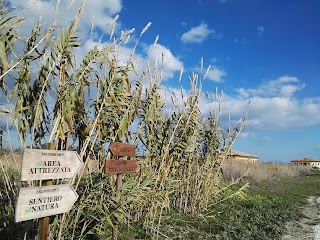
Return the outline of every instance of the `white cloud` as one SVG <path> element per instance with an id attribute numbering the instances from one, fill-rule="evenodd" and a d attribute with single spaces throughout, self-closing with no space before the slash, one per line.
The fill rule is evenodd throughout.
<path id="1" fill-rule="evenodd" d="M 223 77 L 227 75 L 225 71 L 220 69 L 216 67 L 214 67 L 210 69 L 207 75 L 207 79 L 211 80 L 215 82 L 221 82 L 223 81 Z"/>
<path id="2" fill-rule="evenodd" d="M 299 128 L 316 125 L 320 124 L 320 105 L 319 100 L 304 100 L 300 101 L 288 98 L 270 97 L 255 97 L 250 99 L 251 104 L 248 110 L 248 128 L 252 130 L 273 130 L 282 129 Z M 248 99 L 225 96 L 222 102 L 222 109 L 224 114 L 230 114 L 234 122 L 243 117 L 247 109 Z"/>
<path id="3" fill-rule="evenodd" d="M 147 59 L 150 59 L 151 63 L 157 60 L 158 65 L 162 70 L 162 74 L 163 80 L 166 80 L 172 77 L 173 77 L 175 72 L 180 72 L 181 69 L 183 69 L 183 63 L 176 57 L 175 57 L 169 49 L 157 43 L 154 47 L 152 43 L 152 45 L 148 46 L 146 50 L 145 50 L 147 54 Z M 162 61 L 163 58 L 163 63 Z"/>
<path id="4" fill-rule="evenodd" d="M 249 129 L 264 130 L 299 128 L 310 126 L 319 125 L 320 123 L 320 97 L 299 99 L 295 97 L 295 93 L 302 90 L 305 85 L 303 84 L 295 77 L 283 76 L 265 83 L 256 88 L 246 89 L 244 88 L 238 89 L 239 96 L 235 97 L 227 96 L 224 99 L 222 104 L 225 113 L 229 113 L 236 119 L 240 118 L 246 110 L 246 104 L 250 98 L 251 103 L 248 114 L 248 125 Z"/>
<path id="5" fill-rule="evenodd" d="M 300 100 L 295 97 L 296 93 L 303 90 L 305 86 L 298 78 L 291 76 L 282 76 L 266 82 L 255 88 L 243 88 L 237 89 L 239 96 L 232 96 L 225 94 L 222 101 L 222 111 L 225 116 L 230 114 L 234 122 L 243 117 L 247 109 L 249 99 L 251 99 L 251 106 L 249 110 L 248 128 L 257 130 L 266 129 L 284 129 L 296 127 L 304 127 L 320 124 L 320 97 L 312 98 L 305 98 Z M 184 67 L 182 61 L 172 53 L 169 49 L 162 45 L 156 44 L 153 50 L 153 45 L 146 47 L 144 55 L 136 53 L 134 58 L 140 64 L 136 65 L 138 74 L 144 70 L 141 68 L 145 66 L 148 58 L 151 62 L 157 59 L 159 66 L 162 70 L 164 80 L 171 78 Z M 84 34 L 89 33 L 91 26 L 91 19 L 94 14 L 94 26 L 103 31 L 115 14 L 120 13 L 122 6 L 120 0 L 98 0 L 92 5 L 88 0 L 80 26 Z M 22 29 L 26 33 L 31 31 L 31 26 L 36 26 L 34 25 L 41 15 L 43 23 L 50 23 L 54 17 L 54 10 L 56 1 L 41 1 L 27 0 L 23 1 L 11 0 L 12 5 L 19 7 L 21 16 L 28 16 L 26 23 L 26 27 Z M 215 38 L 217 35 L 214 30 L 208 28 L 207 24 L 203 23 L 198 26 L 183 34 L 180 40 L 185 43 L 200 43 L 204 41 L 211 35 Z M 59 18 L 59 24 L 68 26 L 81 2 L 82 1 L 75 1 L 75 6 L 69 9 L 68 12 Z M 220 69 L 215 67 L 209 71 L 207 78 L 212 81 L 221 82 L 226 73 Z M 215 103 L 207 101 L 205 97 L 201 95 L 200 104 L 202 114 L 206 114 L 211 109 L 215 107 Z M 124 46 L 119 53 L 119 62 L 125 63 L 133 50 Z M 82 55 L 92 46 L 98 42 L 91 40 L 87 40 L 77 54 Z M 181 92 L 186 96 L 189 94 L 187 90 L 171 88 L 180 102 L 182 97 Z M 59 9 L 64 10 L 71 1 L 71 0 L 60 1 Z M 167 104 L 171 101 L 167 92 Z M 265 31 L 261 27 L 260 31 Z M 162 64 L 162 56 L 164 60 Z"/>
<path id="6" fill-rule="evenodd" d="M 133 49 L 128 46 L 124 45 L 118 45 L 116 50 L 113 53 L 116 54 L 117 64 L 120 66 L 126 66 L 129 60 L 132 62 L 135 68 L 135 73 L 131 72 L 129 73 L 130 79 L 134 80 L 140 78 L 143 72 L 147 72 L 146 66 L 149 65 L 150 74 L 153 75 L 155 68 L 154 69 L 155 60 L 157 66 L 156 73 L 159 78 L 160 76 L 160 69 L 162 73 L 162 80 L 166 80 L 173 77 L 175 73 L 180 71 L 184 67 L 182 62 L 167 48 L 160 44 L 150 45 L 145 47 L 144 52 L 140 53 L 136 51 L 134 55 L 132 55 Z M 90 39 L 84 43 L 82 47 L 77 49 L 76 52 L 77 58 L 82 59 L 86 52 L 88 52 L 93 47 L 97 45 L 100 49 L 108 43 L 104 42 L 99 43 Z"/>
<path id="7" fill-rule="evenodd" d="M 315 102 L 307 103 L 304 100 L 300 101 L 292 99 L 284 98 L 273 98 L 269 99 L 265 98 L 263 99 L 259 99 L 253 100 L 252 105 L 253 106 L 252 113 L 253 117 L 259 120 L 266 129 L 281 129 L 296 128 L 316 125 L 320 123 L 320 104 Z"/>
<path id="8" fill-rule="evenodd" d="M 297 128 L 301 128 L 320 124 L 320 97 L 299 99 L 294 95 L 297 91 L 290 90 L 284 94 L 286 87 L 296 84 L 301 85 L 300 81 L 294 77 L 283 76 L 265 83 L 254 89 L 241 89 L 247 95 L 241 94 L 234 96 L 230 96 L 224 92 L 221 103 L 222 116 L 221 121 L 222 127 L 226 129 L 228 122 L 229 113 L 231 117 L 231 127 L 235 126 L 241 118 L 243 118 L 248 110 L 248 120 L 246 126 L 246 132 L 242 133 L 240 137 L 244 138 L 255 137 L 255 131 L 264 130 L 277 130 Z M 184 89 L 171 88 L 162 96 L 166 96 L 166 102 L 169 112 L 172 111 L 171 92 L 176 97 L 178 105 L 182 107 L 182 94 L 185 98 L 189 96 L 190 92 Z M 200 111 L 203 116 L 208 115 L 209 111 L 217 110 L 218 102 L 210 100 L 209 101 L 203 93 L 199 100 Z M 266 141 L 273 140 L 266 135 L 259 140 Z M 215 93 L 209 92 L 210 99 L 215 99 Z M 263 95 L 262 89 L 272 91 Z M 251 102 L 248 108 L 249 101 Z"/>
<path id="9" fill-rule="evenodd" d="M 294 85 L 285 85 L 287 86 L 282 86 L 280 90 L 280 96 L 289 97 L 291 97 L 295 92 L 300 90 L 302 87 Z"/>
<path id="10" fill-rule="evenodd" d="M 281 97 L 287 97 L 289 98 L 295 94 L 295 92 L 300 91 L 305 87 L 305 84 L 301 84 L 299 80 L 295 77 L 286 76 L 282 76 L 274 80 L 269 81 L 254 89 L 245 89 L 243 88 L 237 89 L 238 93 L 243 97 L 247 98 L 251 96 L 259 96 L 270 97 L 274 96 Z"/>
<path id="11" fill-rule="evenodd" d="M 87 0 L 84 10 L 83 15 L 80 20 L 78 28 L 80 31 L 79 35 L 82 40 L 82 44 L 81 47 L 75 49 L 75 52 L 77 59 L 81 59 L 92 47 L 98 44 L 101 48 L 107 43 L 105 39 L 100 43 L 98 43 L 98 39 L 115 16 L 117 14 L 122 10 L 122 0 L 95 0 L 94 4 Z M 68 27 L 80 6 L 81 6 L 82 0 L 69 0 L 61 1 L 56 14 L 54 10 L 56 6 L 56 0 L 27 0 L 23 1 L 15 0 L 11 0 L 10 4 L 18 9 L 18 14 L 27 19 L 22 28 L 21 27 L 23 36 L 29 36 L 31 30 L 36 24 L 40 17 L 45 29 L 52 23 L 53 19 L 57 20 L 57 26 L 61 26 Z M 175 72 L 179 72 L 183 67 L 183 63 L 167 48 L 159 44 L 156 44 L 153 50 L 151 45 L 147 47 L 144 52 L 140 53 L 136 51 L 134 58 L 136 68 L 136 72 L 140 75 L 144 69 L 148 60 L 152 63 L 156 58 L 162 71 L 163 80 L 173 77 Z M 118 63 L 123 65 L 128 61 L 133 49 L 127 46 L 121 46 L 117 52 Z M 91 27 L 92 22 L 93 24 L 93 37 L 90 37 Z M 116 27 L 116 31 L 120 29 L 120 22 Z M 141 42 L 140 46 L 146 44 Z M 163 56 L 163 63 L 161 61 Z M 68 7 L 71 4 L 72 2 L 72 6 Z"/>
<path id="12" fill-rule="evenodd" d="M 280 77 L 275 81 L 271 81 L 274 82 L 286 83 L 293 82 L 297 83 L 300 81 L 295 77 L 286 76 L 282 76 Z"/>
<path id="13" fill-rule="evenodd" d="M 24 28 L 21 28 L 21 34 L 24 36 L 28 36 L 32 29 L 36 24 L 39 19 L 40 19 L 45 28 L 51 25 L 53 20 L 57 20 L 56 25 L 61 26 L 68 27 L 71 21 L 72 21 L 83 1 L 79 0 L 74 1 L 68 0 L 61 1 L 55 13 L 56 1 L 54 0 L 37 0 L 39 1 L 31 0 L 26 0 L 22 1 L 18 0 L 10 0 L 10 4 L 19 11 L 19 15 L 26 18 L 26 20 L 23 24 Z M 105 31 L 108 25 L 117 13 L 121 12 L 122 6 L 121 0 L 95 0 L 94 4 L 89 1 L 87 1 L 81 20 L 79 24 L 79 28 L 83 35 L 87 35 L 91 30 L 91 24 L 93 19 L 93 27 L 102 31 Z"/>
<path id="14" fill-rule="evenodd" d="M 181 37 L 181 42 L 184 43 L 201 43 L 205 41 L 210 35 L 218 39 L 222 37 L 222 35 L 221 34 L 217 34 L 214 29 L 210 29 L 206 23 L 201 23 L 199 26 L 191 28 L 192 29 L 187 32 L 183 33 Z"/>
<path id="15" fill-rule="evenodd" d="M 240 133 L 239 137 L 242 138 L 250 138 L 255 137 L 255 133 L 251 132 L 248 132 L 244 131 Z"/>

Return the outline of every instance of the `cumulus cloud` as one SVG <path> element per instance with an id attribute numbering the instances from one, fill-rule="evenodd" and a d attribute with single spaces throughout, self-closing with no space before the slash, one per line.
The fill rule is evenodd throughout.
<path id="1" fill-rule="evenodd" d="M 225 128 L 228 123 L 228 116 L 230 113 L 231 119 L 231 126 L 235 126 L 241 118 L 245 116 L 247 111 L 248 117 L 246 132 L 241 135 L 242 138 L 254 137 L 254 132 L 264 130 L 279 130 L 305 127 L 319 125 L 320 123 L 320 97 L 298 99 L 295 95 L 298 91 L 288 91 L 288 94 L 284 89 L 288 86 L 302 85 L 299 79 L 293 77 L 283 76 L 273 80 L 266 82 L 254 89 L 241 89 L 245 94 L 241 94 L 234 96 L 224 93 L 221 101 L 222 117 L 221 125 Z M 182 95 L 185 99 L 190 93 L 186 89 L 171 88 L 166 93 L 166 103 L 172 108 L 170 91 L 176 98 L 178 103 L 182 106 Z M 217 110 L 217 102 L 211 101 L 204 94 L 200 96 L 200 111 L 203 116 L 208 115 L 209 111 Z M 215 93 L 208 92 L 210 99 L 215 99 Z M 269 141 L 270 137 L 265 137 L 259 140 Z M 261 91 L 263 89 L 270 92 L 265 94 Z"/>
<path id="2" fill-rule="evenodd" d="M 211 67 L 207 75 L 207 79 L 211 80 L 215 82 L 223 82 L 223 77 L 227 75 L 225 71 L 220 69 L 216 67 L 213 67 L 212 69 Z"/>
<path id="3" fill-rule="evenodd" d="M 56 5 L 57 1 L 53 0 L 40 0 L 36 1 L 32 0 L 26 0 L 22 1 L 18 0 L 10 0 L 10 4 L 14 7 L 16 7 L 21 17 L 27 17 L 21 29 L 21 34 L 24 36 L 28 36 L 31 30 L 36 24 L 39 19 L 45 28 L 51 25 L 55 20 L 55 25 L 58 26 L 67 27 L 73 19 L 81 5 L 82 1 L 75 1 L 69 0 L 59 1 L 59 6 Z M 105 31 L 108 25 L 117 13 L 121 12 L 122 6 L 121 0 L 95 0 L 93 4 L 87 1 L 80 23 L 79 28 L 85 36 L 91 31 L 91 26 L 95 30 Z"/>
<path id="4" fill-rule="evenodd" d="M 299 101 L 294 99 L 282 98 L 257 98 L 252 100 L 252 117 L 260 122 L 264 129 L 286 129 L 303 127 L 316 125 L 320 123 L 320 104 L 313 100 L 310 102 L 306 101 L 306 99 Z"/>
<path id="5" fill-rule="evenodd" d="M 248 128 L 252 130 L 275 130 L 284 129 L 299 128 L 316 125 L 320 124 L 320 106 L 319 99 L 309 99 L 297 100 L 288 98 L 270 97 L 255 97 L 250 99 L 251 103 L 248 112 Z M 224 114 L 230 114 L 234 123 L 243 116 L 247 109 L 247 106 L 249 99 L 243 98 L 239 98 L 228 96 L 222 102 L 222 107 Z"/>
<path id="6" fill-rule="evenodd" d="M 21 34 L 24 36 L 29 36 L 32 28 L 37 25 L 36 24 L 40 18 L 44 28 L 49 26 L 55 20 L 57 26 L 67 28 L 73 19 L 81 5 L 82 1 L 65 0 L 60 2 L 58 6 L 56 6 L 57 1 L 53 0 L 40 0 L 36 1 L 32 0 L 26 0 L 22 1 L 16 0 L 10 0 L 10 4 L 18 9 L 19 13 L 22 17 L 26 17 L 26 21 L 21 29 Z M 76 55 L 80 60 L 89 49 L 96 45 L 102 46 L 106 44 L 105 39 L 102 42 L 98 43 L 99 38 L 113 19 L 122 9 L 122 0 L 95 0 L 94 5 L 87 1 L 84 7 L 84 11 L 79 23 L 78 29 L 79 28 L 82 41 L 82 47 L 75 50 Z M 167 48 L 159 44 L 156 44 L 153 49 L 152 45 L 146 47 L 144 52 L 139 53 L 135 52 L 136 70 L 139 74 L 143 71 L 147 61 L 153 62 L 156 58 L 161 68 L 163 79 L 165 80 L 173 76 L 175 72 L 180 71 L 183 67 L 183 63 Z M 123 46 L 118 52 L 119 64 L 126 63 L 132 52 L 132 48 Z M 116 31 L 121 29 L 120 22 L 116 27 Z M 93 36 L 90 37 L 91 31 L 93 31 Z M 206 29 L 210 32 L 212 30 Z"/>
<path id="7" fill-rule="evenodd" d="M 320 97 L 300 99 L 296 98 L 296 94 L 304 89 L 305 85 L 298 78 L 291 76 L 282 76 L 275 79 L 269 80 L 254 88 L 240 88 L 236 90 L 238 94 L 237 96 L 232 96 L 225 93 L 222 102 L 222 112 L 224 116 L 230 114 L 234 123 L 244 116 L 248 105 L 249 99 L 251 103 L 248 115 L 248 127 L 255 130 L 274 129 L 282 129 L 311 126 L 320 124 Z M 26 1 L 11 0 L 10 3 L 14 6 L 18 6 L 23 17 L 28 14 L 26 22 L 27 26 L 21 31 L 32 31 L 30 26 L 34 26 L 41 15 L 43 23 L 51 23 L 52 19 L 58 16 L 59 25 L 68 26 L 80 5 L 79 1 L 75 1 L 75 5 L 67 10 L 67 14 L 53 16 L 56 2 L 52 0 L 43 1 L 25 0 Z M 156 44 L 153 49 L 153 45 L 148 45 L 143 53 L 136 53 L 135 56 L 137 64 L 137 72 L 141 73 L 148 59 L 152 62 L 157 59 L 159 67 L 161 67 L 164 80 L 168 79 L 183 68 L 183 63 L 171 50 L 160 44 Z M 94 15 L 93 27 L 103 31 L 115 14 L 119 13 L 122 9 L 121 0 L 98 0 L 93 4 L 87 3 L 80 26 L 84 34 L 89 33 L 91 28 L 91 21 Z M 197 27 L 195 27 L 182 35 L 181 40 L 184 43 L 201 43 L 206 40 L 209 36 L 215 37 L 219 36 L 214 30 L 209 28 L 207 24 L 202 23 Z M 208 72 L 207 79 L 218 82 L 221 82 L 226 74 L 222 69 L 215 67 Z M 165 99 L 169 102 L 171 101 L 170 92 L 175 94 L 180 102 L 183 96 L 188 96 L 189 92 L 184 89 L 173 88 L 167 90 Z M 201 109 L 201 113 L 205 115 L 216 106 L 214 102 L 208 101 L 205 96 L 201 95 L 200 103 Z M 119 62 L 126 62 L 132 51 L 130 48 L 123 47 L 119 53 Z M 84 42 L 82 50 L 77 54 L 81 55 L 98 42 L 93 39 Z M 67 0 L 65 1 L 60 1 L 60 12 L 64 10 L 73 1 Z M 260 32 L 264 32 L 264 28 L 257 28 Z M 214 92 L 210 94 L 214 97 Z"/>
<path id="8" fill-rule="evenodd" d="M 163 80 L 166 80 L 172 77 L 173 77 L 175 72 L 179 72 L 183 67 L 183 63 L 176 57 L 175 57 L 169 49 L 159 44 L 155 44 L 157 45 L 151 45 L 147 47 L 145 51 L 147 55 L 147 59 L 150 59 L 151 62 L 153 62 L 157 59 L 158 65 L 162 70 L 162 74 Z"/>
<path id="9" fill-rule="evenodd" d="M 302 90 L 305 86 L 305 84 L 300 83 L 300 81 L 295 77 L 287 76 L 283 76 L 273 80 L 269 81 L 262 84 L 262 85 L 257 88 L 253 89 L 247 89 L 241 88 L 237 89 L 238 92 L 241 96 L 246 98 L 254 96 L 258 96 L 269 97 L 273 96 L 284 97 L 290 98 L 292 96 L 297 92 Z"/>
<path id="10" fill-rule="evenodd" d="M 228 96 L 223 100 L 224 111 L 229 113 L 236 118 L 241 117 L 241 112 L 246 112 L 246 103 L 250 100 L 251 104 L 249 108 L 248 117 L 249 115 L 248 126 L 253 129 L 259 130 L 282 129 L 298 128 L 320 124 L 320 97 L 299 99 L 295 97 L 295 93 L 302 91 L 305 85 L 300 82 L 300 80 L 295 77 L 283 76 L 276 79 L 264 83 L 256 88 L 245 89 L 245 88 L 238 89 L 239 96 Z"/>
<path id="11" fill-rule="evenodd" d="M 181 42 L 184 43 L 199 43 L 199 44 L 203 42 L 210 36 L 211 36 L 218 39 L 222 37 L 222 35 L 217 33 L 216 32 L 214 29 L 210 29 L 206 23 L 201 23 L 199 26 L 191 28 L 192 29 L 187 32 L 183 33 L 181 37 Z"/>
<path id="12" fill-rule="evenodd" d="M 59 5 L 56 6 L 57 1 L 53 0 L 27 0 L 23 1 L 15 0 L 10 0 L 11 6 L 16 7 L 19 15 L 27 18 L 21 30 L 22 36 L 29 36 L 32 29 L 40 18 L 44 29 L 52 24 L 55 19 L 57 26 L 67 28 L 73 19 L 81 5 L 82 1 L 75 1 L 71 0 L 59 1 Z M 96 0 L 93 5 L 87 0 L 78 28 L 79 30 L 79 35 L 82 40 L 82 44 L 80 48 L 76 48 L 74 53 L 77 59 L 81 59 L 92 47 L 98 45 L 100 49 L 107 44 L 107 39 L 105 38 L 98 42 L 100 37 L 112 20 L 122 9 L 122 0 Z M 156 58 L 164 81 L 174 76 L 175 72 L 179 72 L 183 67 L 183 63 L 167 48 L 159 44 L 154 45 L 149 45 L 145 43 L 140 43 L 140 46 L 146 45 L 145 50 L 141 52 L 137 50 L 134 55 L 133 59 L 137 75 L 132 77 L 132 79 L 143 72 L 148 60 L 152 65 Z M 118 48 L 117 54 L 118 64 L 125 65 L 132 53 L 132 49 L 129 45 Z M 116 27 L 116 33 L 120 31 L 120 22 Z M 90 38 L 91 31 L 93 34 Z"/>

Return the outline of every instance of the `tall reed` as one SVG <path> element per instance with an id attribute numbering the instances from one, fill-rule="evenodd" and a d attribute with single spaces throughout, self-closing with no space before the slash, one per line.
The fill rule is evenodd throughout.
<path id="1" fill-rule="evenodd" d="M 110 36 L 111 40 L 102 46 L 98 43 L 93 47 L 80 59 L 74 55 L 75 49 L 81 47 L 81 42 L 77 34 L 77 28 L 85 5 L 79 8 L 68 29 L 57 29 L 53 23 L 49 28 L 43 30 L 40 23 L 32 30 L 28 39 L 19 43 L 25 45 L 24 51 L 15 57 L 13 39 L 19 40 L 17 32 L 20 19 L 6 17 L 6 1 L 1 1 L 1 32 L 5 30 L 10 43 L 1 55 L 1 85 L 2 93 L 8 104 L 1 112 L 11 116 L 23 149 L 30 143 L 30 147 L 37 148 L 47 142 L 55 142 L 58 149 L 76 149 L 85 163 L 79 175 L 69 181 L 79 194 L 79 199 L 70 212 L 52 217 L 51 232 L 51 239 L 105 239 L 110 236 L 114 221 L 127 225 L 137 221 L 142 221 L 144 227 L 152 238 L 158 238 L 163 214 L 168 214 L 172 208 L 181 214 L 200 215 L 211 203 L 217 202 L 222 186 L 221 167 L 229 150 L 244 125 L 245 118 L 233 129 L 227 129 L 226 134 L 220 126 L 221 106 L 221 96 L 216 91 L 215 100 L 218 107 L 205 116 L 200 112 L 200 100 L 203 96 L 202 85 L 206 75 L 202 61 L 199 74 L 205 77 L 201 78 L 194 72 L 190 78 L 190 92 L 181 99 L 172 98 L 173 109 L 169 114 L 166 110 L 166 100 L 163 96 L 161 66 L 155 60 L 152 69 L 148 63 L 141 75 L 137 74 L 134 53 L 139 41 L 135 44 L 130 57 L 125 62 L 121 58 L 121 51 L 127 47 L 128 42 L 123 40 L 132 34 L 133 30 L 122 32 L 120 36 Z M 102 174 L 105 159 L 110 158 L 109 143 L 119 141 L 135 144 L 146 152 L 143 160 L 139 159 L 140 169 L 137 175 L 124 175 L 120 199 L 116 197 L 115 184 L 115 176 Z M 8 192 L 17 193 L 19 185 L 10 186 L 11 182 L 5 177 L 3 182 Z M 88 166 L 90 161 L 98 162 L 99 168 L 96 172 L 88 173 Z M 139 35 L 139 40 L 151 24 L 149 22 Z M 112 30 L 118 16 L 107 26 Z M 28 229 L 22 229 L 26 233 L 35 230 L 33 225 Z M 9 195 L 8 199 L 13 203 L 16 196 Z M 36 70 L 29 67 L 36 62 Z M 12 222 L 11 211 L 11 226 L 21 226 Z M 39 181 L 34 181 L 31 185 L 39 185 Z"/>

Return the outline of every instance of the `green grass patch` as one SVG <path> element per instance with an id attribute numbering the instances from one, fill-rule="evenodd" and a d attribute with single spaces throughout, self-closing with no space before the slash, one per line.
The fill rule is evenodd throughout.
<path id="1" fill-rule="evenodd" d="M 282 197 L 264 196 L 257 194 L 253 194 L 239 199 L 230 199 L 227 201 L 216 205 L 210 208 L 210 213 L 201 218 L 197 218 L 186 216 L 172 215 L 165 220 L 165 234 L 173 239 L 276 239 L 285 232 L 284 223 L 289 220 L 298 218 L 298 213 L 292 205 Z"/>
<path id="2" fill-rule="evenodd" d="M 314 171 L 306 176 L 291 178 L 279 181 L 268 181 L 256 183 L 252 183 L 250 188 L 246 196 L 242 198 L 233 198 L 212 206 L 200 217 L 194 217 L 182 215 L 172 212 L 164 217 L 162 221 L 162 227 L 159 234 L 159 239 L 209 239 L 279 239 L 286 233 L 285 222 L 292 220 L 297 220 L 302 217 L 300 210 L 306 200 L 310 196 L 320 196 L 320 190 L 319 186 L 320 180 L 320 171 Z M 151 237 L 141 230 L 142 225 L 135 225 L 123 232 L 121 239 L 132 239 L 132 235 L 137 239 L 148 239 Z"/>
<path id="3" fill-rule="evenodd" d="M 300 205 L 304 203 L 306 199 L 310 196 L 320 196 L 320 171 L 312 171 L 311 173 L 305 176 L 301 176 L 293 178 L 282 179 L 281 181 L 277 181 L 269 182 L 268 181 L 259 183 L 251 184 L 250 193 L 255 194 L 259 194 L 263 196 L 274 196 L 279 197 L 288 198 L 287 201 L 294 205 Z"/>

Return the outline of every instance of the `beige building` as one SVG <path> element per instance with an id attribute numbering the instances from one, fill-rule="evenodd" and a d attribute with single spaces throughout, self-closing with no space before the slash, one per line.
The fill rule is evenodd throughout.
<path id="1" fill-rule="evenodd" d="M 299 159 L 293 160 L 290 162 L 294 165 L 303 165 L 313 167 L 313 166 L 318 167 L 320 168 L 320 161 L 318 160 L 313 159 L 309 158 L 301 158 Z"/>
<path id="2" fill-rule="evenodd" d="M 233 150 L 228 154 L 228 159 L 232 160 L 236 160 L 243 161 L 251 162 L 253 163 L 258 161 L 259 157 L 257 156 L 242 152 Z"/>

